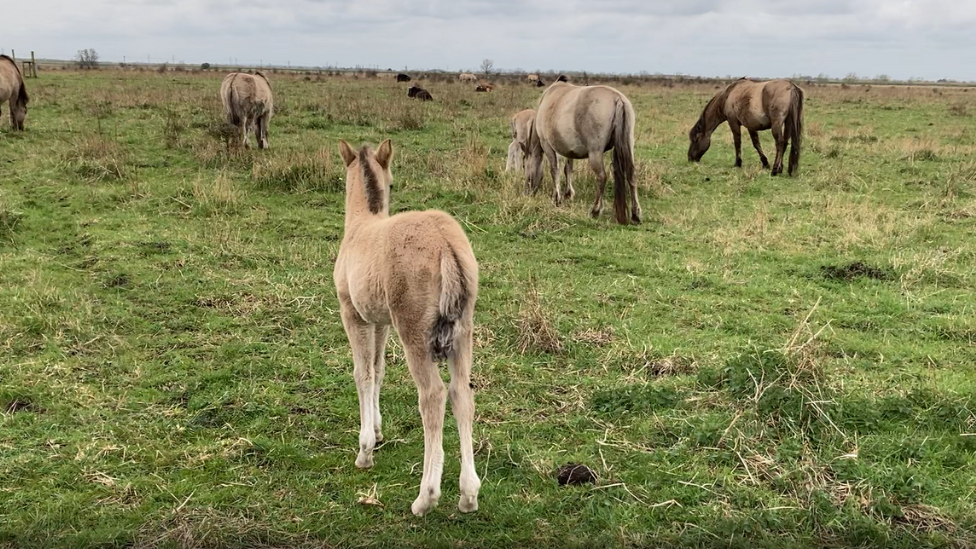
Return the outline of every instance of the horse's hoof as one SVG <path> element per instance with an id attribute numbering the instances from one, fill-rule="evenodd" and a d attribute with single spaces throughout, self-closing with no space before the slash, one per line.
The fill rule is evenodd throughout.
<path id="1" fill-rule="evenodd" d="M 437 506 L 440 494 L 436 494 L 428 497 L 421 495 L 414 501 L 411 507 L 412 513 L 417 516 L 423 516 Z"/>
<path id="2" fill-rule="evenodd" d="M 383 435 L 381 430 L 378 429 L 374 431 L 375 436 L 375 440 L 378 444 L 379 443 L 383 441 Z"/>
<path id="3" fill-rule="evenodd" d="M 595 219 L 599 217 L 601 213 L 601 210 L 591 210 L 591 217 Z"/>
<path id="4" fill-rule="evenodd" d="M 473 512 L 478 510 L 478 503 L 477 496 L 463 495 L 460 498 L 458 506 L 459 511 L 463 513 L 468 513 Z"/>
<path id="5" fill-rule="evenodd" d="M 640 214 L 633 214 L 631 218 L 632 222 L 635 224 L 641 224 L 642 220 Z"/>
<path id="6" fill-rule="evenodd" d="M 371 454 L 360 453 L 355 462 L 356 466 L 361 469 L 367 469 L 372 467 L 374 463 L 373 458 Z"/>

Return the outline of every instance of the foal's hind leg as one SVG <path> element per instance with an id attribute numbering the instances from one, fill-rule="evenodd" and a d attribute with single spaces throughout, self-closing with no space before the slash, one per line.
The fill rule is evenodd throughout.
<path id="1" fill-rule="evenodd" d="M 544 147 L 544 151 L 548 164 L 554 187 L 553 196 L 554 203 L 558 206 L 561 201 L 559 174 L 559 158 L 554 149 L 550 148 Z"/>
<path id="2" fill-rule="evenodd" d="M 449 389 L 449 395 L 459 434 L 461 461 L 459 511 L 464 512 L 472 512 L 478 510 L 478 495 L 481 483 L 476 472 L 473 454 L 473 441 L 474 393 L 470 385 L 470 376 L 472 364 L 472 332 L 469 325 L 466 334 L 456 337 L 454 355 L 448 359 L 451 378 Z"/>
<path id="3" fill-rule="evenodd" d="M 359 452 L 356 461 L 356 467 L 367 468 L 373 466 L 373 451 L 376 443 L 374 411 L 374 403 L 378 390 L 374 389 L 375 381 L 375 361 L 377 328 L 365 322 L 347 299 L 340 298 L 340 312 L 345 330 L 352 348 L 354 364 L 354 378 L 356 382 L 360 413 Z"/>
<path id="4" fill-rule="evenodd" d="M 422 516 L 437 505 L 441 492 L 440 487 L 443 465 L 442 433 L 446 399 L 445 389 L 436 365 L 432 360 L 425 344 L 408 345 L 407 341 L 426 341 L 426 338 L 406 338 L 401 336 L 406 352 L 408 366 L 418 388 L 419 405 L 424 431 L 424 451 L 423 474 L 420 486 L 420 493 L 410 508 L 415 515 Z"/>
<path id="5" fill-rule="evenodd" d="M 588 158 L 590 166 L 597 178 L 596 187 L 596 198 L 591 213 L 592 217 L 597 218 L 601 214 L 603 207 L 603 195 L 607 178 L 603 160 L 603 151 L 590 151 Z"/>
<path id="6" fill-rule="evenodd" d="M 752 143 L 755 149 L 759 155 L 762 165 L 764 169 L 769 169 L 770 166 L 767 158 L 762 149 L 759 136 L 758 131 L 749 129 L 749 132 Z"/>
<path id="7" fill-rule="evenodd" d="M 374 376 L 373 395 L 373 420 L 375 439 L 377 443 L 383 441 L 382 426 L 382 419 L 379 406 L 379 400 L 381 387 L 385 377 L 385 349 L 389 334 L 389 326 L 383 326 L 374 328 L 375 332 Z"/>

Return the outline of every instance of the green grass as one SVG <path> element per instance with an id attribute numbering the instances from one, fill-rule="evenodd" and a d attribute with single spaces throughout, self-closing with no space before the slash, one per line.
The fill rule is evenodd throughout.
<path id="1" fill-rule="evenodd" d="M 743 170 L 733 169 L 731 138 L 723 125 L 701 165 L 686 163 L 687 133 L 713 89 L 710 85 L 663 87 L 621 86 L 638 112 L 637 153 L 645 223 L 627 227 L 588 218 L 594 178 L 579 164 L 574 203 L 555 209 L 545 193 L 523 198 L 521 178 L 503 172 L 510 114 L 535 103 L 539 90 L 510 83 L 487 95 L 453 83 L 423 82 L 437 102 L 415 103 L 389 80 L 271 75 L 279 111 L 270 124 L 270 151 L 227 152 L 221 141 L 218 75 L 54 71 L 28 83 L 32 99 L 27 133 L 0 132 L 0 547 L 442 547 L 967 547 L 976 544 L 976 314 L 976 146 L 969 90 L 808 86 L 801 176 L 770 178 L 746 143 Z M 349 347 L 339 321 L 331 271 L 341 236 L 344 175 L 336 141 L 377 143 L 387 136 L 395 143 L 393 211 L 432 207 L 450 211 L 467 229 L 482 273 L 476 319 L 476 462 L 483 484 L 478 513 L 457 513 L 457 433 L 448 414 L 442 506 L 423 519 L 409 513 L 419 483 L 423 438 L 414 390 L 398 343 L 388 348 L 389 370 L 381 403 L 386 437 L 371 471 L 356 470 L 358 414 Z M 597 486 L 559 487 L 554 470 L 568 462 L 586 463 L 600 476 Z"/>

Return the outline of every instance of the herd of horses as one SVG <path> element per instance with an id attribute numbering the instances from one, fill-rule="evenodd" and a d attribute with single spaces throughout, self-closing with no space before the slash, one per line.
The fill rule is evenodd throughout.
<path id="1" fill-rule="evenodd" d="M 473 318 L 478 289 L 478 265 L 465 231 L 453 217 L 439 210 L 409 211 L 390 216 L 393 146 L 388 138 L 374 152 L 368 145 L 356 150 L 340 139 L 339 152 L 346 169 L 344 230 L 333 272 L 341 321 L 351 345 L 360 414 L 359 450 L 355 463 L 360 468 L 372 467 L 375 445 L 383 439 L 378 395 L 385 375 L 385 349 L 392 326 L 400 339 L 410 373 L 415 381 L 424 433 L 424 456 L 420 493 L 411 508 L 415 515 L 424 515 L 438 504 L 444 457 L 442 441 L 446 401 L 449 397 L 458 428 L 461 457 L 459 511 L 476 511 L 481 483 L 474 465 L 473 440 L 474 396 L 470 381 L 473 358 Z M 512 140 L 505 168 L 525 171 L 525 193 L 537 193 L 543 177 L 542 162 L 546 158 L 554 184 L 553 201 L 573 199 L 572 161 L 586 158 L 597 177 L 597 194 L 591 213 L 600 216 L 607 176 L 602 155 L 611 150 L 615 217 L 618 224 L 641 223 L 634 158 L 636 114 L 626 95 L 609 86 L 575 86 L 562 76 L 546 88 L 535 110 L 524 110 L 511 117 Z M 713 96 L 689 134 L 688 161 L 699 161 L 710 145 L 710 136 L 722 122 L 728 122 L 734 136 L 737 167 L 741 165 L 740 132 L 743 125 L 748 130 L 765 168 L 770 166 L 759 144 L 758 131 L 771 129 L 777 146 L 771 174 L 781 173 L 787 141 L 791 143 L 789 174 L 797 173 L 801 143 L 803 91 L 788 80 L 755 82 L 742 78 Z M 221 81 L 220 94 L 227 122 L 238 129 L 241 145 L 249 146 L 249 132 L 254 134 L 259 148 L 268 148 L 268 126 L 273 113 L 272 87 L 265 74 L 230 73 Z M 23 131 L 28 99 L 20 71 L 9 57 L 0 56 L 0 102 L 9 101 L 12 127 Z M 451 380 L 446 390 L 438 371 L 438 363 L 447 361 Z M 565 193 L 559 185 L 559 158 L 564 159 Z M 412 85 L 412 97 L 430 93 Z"/>

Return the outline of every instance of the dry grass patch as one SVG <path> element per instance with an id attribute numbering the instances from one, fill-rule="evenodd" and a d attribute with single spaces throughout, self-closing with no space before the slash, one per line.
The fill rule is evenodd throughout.
<path id="1" fill-rule="evenodd" d="M 545 308 L 534 278 L 530 278 L 527 285 L 527 290 L 521 304 L 517 324 L 518 331 L 517 344 L 518 353 L 536 352 L 556 354 L 562 351 L 563 347 L 558 332 L 555 328 L 549 313 Z"/>

